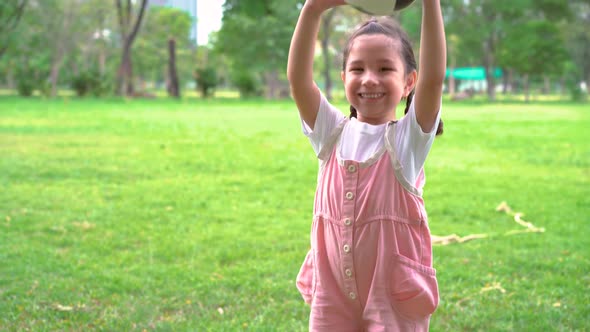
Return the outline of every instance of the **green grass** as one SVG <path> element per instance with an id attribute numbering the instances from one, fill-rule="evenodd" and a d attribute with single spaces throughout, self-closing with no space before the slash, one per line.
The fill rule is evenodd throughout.
<path id="1" fill-rule="evenodd" d="M 51 100 L 2 97 L 0 107 L 0 331 L 306 331 L 308 311 L 293 282 L 309 245 L 309 236 L 317 163 L 307 139 L 302 135 L 294 103 L 227 100 L 140 101 L 59 99 Z M 445 135 L 437 139 L 427 162 L 425 197 L 432 232 L 436 235 L 489 233 L 490 238 L 434 248 L 435 262 L 441 293 L 441 303 L 431 322 L 431 331 L 590 331 L 590 109 L 588 104 L 489 104 L 473 102 L 444 104 Z M 529 233 L 506 236 L 505 232 L 522 229 L 510 216 L 495 211 L 496 205 L 505 200 L 515 211 L 525 213 L 524 219 L 546 229 L 545 233 Z"/>

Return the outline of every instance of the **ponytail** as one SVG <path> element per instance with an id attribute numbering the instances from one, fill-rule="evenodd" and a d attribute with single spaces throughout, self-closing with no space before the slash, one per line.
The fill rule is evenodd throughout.
<path id="1" fill-rule="evenodd" d="M 414 94 L 414 91 L 412 90 L 406 99 L 406 106 L 404 112 L 404 114 L 407 114 L 409 110 Z M 444 127 L 442 118 L 440 119 L 436 132 L 436 136 L 442 135 L 443 133 L 443 127 Z"/>
<path id="2" fill-rule="evenodd" d="M 357 111 L 351 104 L 350 106 L 350 114 L 349 118 L 351 119 L 353 118 L 357 118 Z"/>
<path id="3" fill-rule="evenodd" d="M 406 99 L 406 106 L 404 111 L 404 115 L 408 113 L 414 94 L 414 92 L 412 89 Z"/>

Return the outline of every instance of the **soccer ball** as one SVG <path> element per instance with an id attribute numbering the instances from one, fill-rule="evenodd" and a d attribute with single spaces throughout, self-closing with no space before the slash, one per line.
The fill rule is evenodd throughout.
<path id="1" fill-rule="evenodd" d="M 406 7 L 411 4 L 414 0 L 353 0 L 345 0 L 348 4 L 352 6 L 358 10 L 368 14 L 375 15 L 390 15 L 394 13 L 394 11 L 398 11 Z"/>

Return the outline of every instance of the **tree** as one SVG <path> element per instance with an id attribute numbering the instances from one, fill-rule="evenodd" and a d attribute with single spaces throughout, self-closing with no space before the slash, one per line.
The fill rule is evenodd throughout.
<path id="1" fill-rule="evenodd" d="M 227 55 L 232 64 L 232 71 L 240 74 L 235 77 L 244 77 L 243 73 L 248 72 L 253 75 L 262 79 L 267 87 L 266 92 L 267 98 L 277 98 L 287 90 L 283 74 L 285 70 L 289 46 L 293 30 L 303 1 L 297 0 L 272 1 L 268 0 L 226 0 L 224 5 L 223 22 L 222 27 L 218 33 L 216 43 L 216 51 Z"/>
<path id="2" fill-rule="evenodd" d="M 208 98 L 212 95 L 213 91 L 219 83 L 217 72 L 213 66 L 209 65 L 210 66 L 203 67 L 196 70 L 195 74 L 195 78 L 198 88 L 201 92 L 201 96 L 204 98 Z"/>
<path id="3" fill-rule="evenodd" d="M 561 74 L 567 59 L 567 55 L 564 44 L 558 29 L 555 25 L 545 20 L 532 20 L 513 25 L 508 31 L 507 35 L 509 36 L 518 34 L 518 38 L 513 37 L 506 38 L 499 44 L 501 51 L 499 56 L 501 64 L 508 68 L 512 68 L 520 74 L 524 75 L 524 82 L 526 101 L 529 101 L 529 82 L 532 77 L 544 75 L 556 76 Z"/>
<path id="4" fill-rule="evenodd" d="M 174 38 L 170 38 L 168 41 L 169 60 L 168 67 L 168 80 L 167 89 L 169 96 L 176 97 L 174 98 L 179 98 L 180 96 L 179 82 L 178 78 L 176 62 L 176 43 Z"/>
<path id="5" fill-rule="evenodd" d="M 588 86 L 590 83 L 590 29 L 587 28 L 590 26 L 590 1 L 586 0 L 580 0 L 576 1 L 569 1 L 571 10 L 573 14 L 573 18 L 564 24 L 563 31 L 566 41 L 572 60 L 575 65 L 576 69 L 572 70 L 574 75 L 577 75 L 573 79 L 578 81 L 585 80 Z"/>
<path id="6" fill-rule="evenodd" d="M 132 56 L 132 47 L 143 19 L 145 10 L 147 4 L 147 0 L 141 0 L 139 9 L 136 16 L 133 15 L 133 7 L 132 0 L 127 0 L 126 5 L 122 5 L 121 0 L 115 0 L 116 4 L 118 18 L 122 45 L 122 49 L 121 62 L 117 74 L 117 90 L 120 95 L 133 95 L 134 91 L 133 79 Z M 131 20 L 135 17 L 134 21 Z"/>
<path id="7" fill-rule="evenodd" d="M 321 21 L 321 30 L 322 34 L 321 39 L 321 47 L 323 59 L 323 63 L 324 67 L 323 70 L 324 80 L 325 86 L 324 91 L 328 100 L 332 99 L 331 89 L 332 91 L 331 66 L 330 44 L 330 40 L 332 29 L 332 25 L 333 19 L 339 8 L 334 8 L 325 14 L 324 14 Z"/>
<path id="8" fill-rule="evenodd" d="M 44 14 L 52 18 L 47 23 L 47 31 L 55 37 L 51 45 L 51 65 L 49 78 L 50 88 L 50 95 L 53 97 L 57 95 L 57 89 L 61 67 L 64 62 L 64 57 L 72 51 L 80 42 L 80 36 L 76 24 L 80 21 L 75 19 L 79 17 L 79 9 L 74 0 L 56 1 L 54 5 L 45 2 Z"/>
<path id="9" fill-rule="evenodd" d="M 85 0 L 81 5 L 80 16 L 77 18 L 82 21 L 79 24 L 80 29 L 84 31 L 85 37 L 78 47 L 80 52 L 80 56 L 76 61 L 75 66 L 82 70 L 98 72 L 102 76 L 106 76 L 108 71 L 109 76 L 113 76 L 110 68 L 107 68 L 109 64 L 109 60 L 115 52 L 115 36 L 111 33 L 116 30 L 117 19 L 115 8 L 110 4 L 102 0 Z"/>
<path id="10" fill-rule="evenodd" d="M 316 77 L 323 77 L 324 86 L 323 91 L 328 100 L 332 99 L 332 91 L 334 84 L 332 78 L 334 76 L 338 77 L 337 81 L 339 81 L 341 69 L 342 69 L 341 56 L 346 41 L 351 29 L 360 22 L 369 16 L 349 6 L 336 7 L 323 15 L 318 38 L 320 42 L 322 61 L 314 69 L 316 72 Z"/>
<path id="11" fill-rule="evenodd" d="M 28 0 L 15 0 L 11 1 L 5 2 L 0 2 L 0 59 L 9 46 L 12 38 L 13 38 L 13 33 L 20 21 L 26 7 Z"/>
<path id="12" fill-rule="evenodd" d="M 15 43 L 15 56 L 19 57 L 19 67 L 26 72 L 35 76 L 36 85 L 46 96 L 56 96 L 60 80 L 63 81 L 64 72 L 63 67 L 67 65 L 66 80 L 78 75 L 78 64 L 80 59 L 85 57 L 88 45 L 94 42 L 93 35 L 97 26 L 93 24 L 95 20 L 89 15 L 96 11 L 100 12 L 100 8 L 95 1 L 61 0 L 30 1 L 23 23 L 19 28 L 19 41 Z"/>
<path id="13" fill-rule="evenodd" d="M 493 74 L 496 64 L 497 41 L 501 38 L 504 15 L 500 14 L 503 6 L 498 2 L 490 0 L 460 1 L 452 1 L 447 4 L 447 16 L 452 19 L 447 32 L 452 35 L 460 36 L 459 42 L 454 45 L 461 45 L 461 51 L 459 52 L 477 59 L 477 64 L 484 66 L 486 74 L 487 88 L 488 99 L 495 100 L 495 88 L 496 82 Z"/>
<path id="14" fill-rule="evenodd" d="M 26 13 L 22 18 L 22 22 L 14 32 L 19 36 L 13 42 L 9 53 L 19 86 L 32 85 L 42 91 L 44 95 L 56 95 L 60 70 L 65 58 L 69 54 L 72 47 L 78 43 L 79 29 L 73 27 L 74 18 L 78 16 L 76 11 L 78 7 L 73 5 L 73 0 L 47 0 L 29 2 Z M 31 84 L 23 83 L 30 80 Z"/>
<path id="15" fill-rule="evenodd" d="M 134 46 L 133 62 L 137 75 L 141 81 L 146 80 L 155 82 L 159 85 L 167 86 L 173 79 L 169 70 L 169 40 L 173 37 L 175 44 L 175 63 L 177 70 L 177 77 L 180 89 L 182 82 L 192 79 L 192 70 L 194 66 L 192 56 L 192 45 L 190 38 L 191 17 L 188 13 L 180 9 L 158 6 L 149 7 L 142 29 L 142 33 L 138 36 Z"/>
<path id="16" fill-rule="evenodd" d="M 475 0 L 466 1 L 462 0 L 450 0 L 445 5 L 445 15 L 449 22 L 446 33 L 459 37 L 458 44 L 460 49 L 457 53 L 461 55 L 463 61 L 468 63 L 475 60 L 475 64 L 483 64 L 486 70 L 487 92 L 489 100 L 495 100 L 495 83 L 494 72 L 499 62 L 499 57 L 502 51 L 501 42 L 508 38 L 514 38 L 516 43 L 523 40 L 519 34 L 514 33 L 508 34 L 514 26 L 530 20 L 547 20 L 552 24 L 568 15 L 568 6 L 567 2 L 556 0 L 517 0 L 509 1 Z M 532 38 L 544 38 L 537 35 L 528 35 Z"/>

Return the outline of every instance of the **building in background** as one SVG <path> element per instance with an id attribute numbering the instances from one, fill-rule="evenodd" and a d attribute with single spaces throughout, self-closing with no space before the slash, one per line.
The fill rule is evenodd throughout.
<path id="1" fill-rule="evenodd" d="M 193 41 L 194 45 L 198 45 L 197 36 L 197 0 L 148 0 L 148 6 L 165 6 L 175 8 L 188 12 L 191 18 L 192 22 L 191 30 L 190 35 L 190 39 Z"/>

